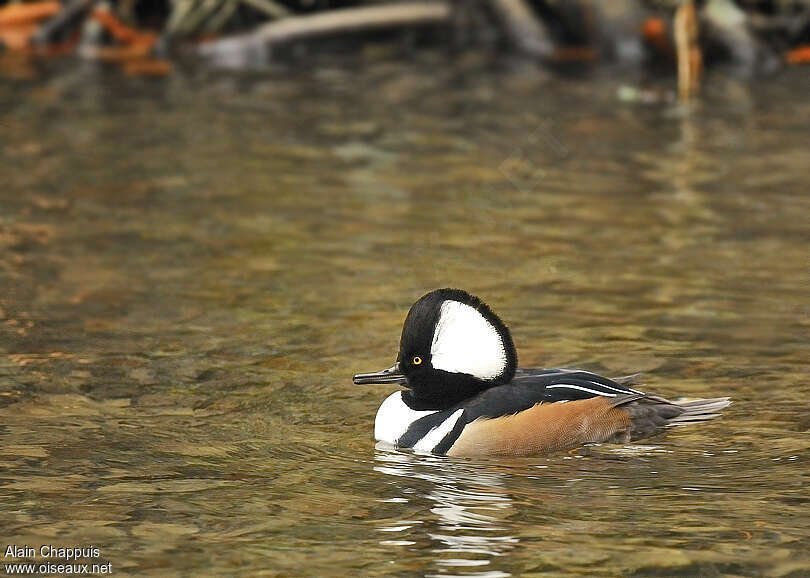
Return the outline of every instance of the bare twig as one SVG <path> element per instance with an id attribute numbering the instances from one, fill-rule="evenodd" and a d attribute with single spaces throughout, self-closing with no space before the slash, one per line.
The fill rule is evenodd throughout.
<path id="1" fill-rule="evenodd" d="M 228 0 L 223 3 L 215 14 L 205 23 L 204 30 L 210 33 L 218 33 L 225 26 L 236 11 L 239 5 L 238 0 Z"/>
<path id="2" fill-rule="evenodd" d="M 43 45 L 53 41 L 63 32 L 79 24 L 94 4 L 96 0 L 69 0 L 56 15 L 41 25 L 32 38 L 32 42 L 36 45 Z"/>
<path id="3" fill-rule="evenodd" d="M 501 20 L 505 31 L 515 48 L 531 56 L 542 59 L 550 59 L 554 54 L 554 46 L 544 25 L 532 12 L 524 0 L 489 0 Z"/>
<path id="4" fill-rule="evenodd" d="M 242 0 L 243 3 L 248 5 L 268 16 L 275 19 L 286 17 L 290 15 L 290 11 L 285 7 L 272 0 Z"/>
<path id="5" fill-rule="evenodd" d="M 181 24 L 177 29 L 177 32 L 184 35 L 190 35 L 196 32 L 201 26 L 205 20 L 209 18 L 217 12 L 221 4 L 221 0 L 201 0 L 191 12 L 186 15 Z"/>
<path id="6" fill-rule="evenodd" d="M 185 27 L 185 23 L 190 15 L 198 6 L 198 0 L 178 0 L 173 3 L 173 8 L 165 27 L 165 32 L 167 36 L 172 37 L 181 32 Z"/>
<path id="7" fill-rule="evenodd" d="M 679 97 L 683 100 L 687 100 L 696 93 L 699 87 L 699 82 L 702 66 L 702 57 L 698 41 L 698 32 L 697 17 L 693 1 L 687 0 L 678 6 L 674 20 L 674 30 L 678 67 L 678 75 Z"/>

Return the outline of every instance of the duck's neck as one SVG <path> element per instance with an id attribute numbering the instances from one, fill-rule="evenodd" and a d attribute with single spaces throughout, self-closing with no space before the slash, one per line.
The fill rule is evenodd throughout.
<path id="1" fill-rule="evenodd" d="M 455 406 L 466 400 L 471 398 L 488 389 L 495 384 L 484 381 L 469 375 L 444 372 L 438 372 L 445 374 L 434 381 L 410 384 L 410 389 L 402 394 L 402 399 L 409 408 L 418 411 L 432 410 L 437 411 L 446 410 Z"/>

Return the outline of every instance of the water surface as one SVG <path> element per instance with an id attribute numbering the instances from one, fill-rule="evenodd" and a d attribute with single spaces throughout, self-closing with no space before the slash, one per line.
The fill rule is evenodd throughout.
<path id="1" fill-rule="evenodd" d="M 810 197 L 807 193 L 810 122 L 807 70 L 795 70 L 770 83 L 744 83 L 713 76 L 695 106 L 623 103 L 621 85 L 643 82 L 623 73 L 570 79 L 524 68 L 481 66 L 429 55 L 412 64 L 376 62 L 246 77 L 180 73 L 156 83 L 75 66 L 1 84 L 0 291 L 0 543 L 98 546 L 116 575 L 386 575 L 810 576 L 810 367 Z M 427 290 L 443 286 L 463 287 L 481 296 L 510 324 L 523 366 L 578 366 L 615 376 L 644 370 L 648 389 L 671 397 L 731 395 L 735 402 L 719 421 L 674 431 L 636 446 L 597 446 L 559 455 L 520 459 L 445 459 L 374 448 L 373 417 L 388 388 L 352 386 L 351 374 L 390 366 L 407 307 Z M 651 90 L 666 94 L 667 81 L 651 81 Z"/>

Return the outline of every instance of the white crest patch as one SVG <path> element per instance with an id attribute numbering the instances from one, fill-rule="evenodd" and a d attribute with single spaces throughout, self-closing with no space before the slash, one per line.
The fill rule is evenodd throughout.
<path id="1" fill-rule="evenodd" d="M 434 368 L 457 373 L 466 373 L 482 379 L 492 379 L 502 374 L 506 367 L 507 358 L 503 340 L 494 326 L 478 311 L 469 305 L 453 300 L 445 300 L 441 306 L 439 319 L 434 334 L 431 348 L 432 364 Z"/>
<path id="2" fill-rule="evenodd" d="M 402 399 L 402 391 L 396 391 L 385 399 L 378 410 L 375 420 L 375 439 L 393 444 L 405 433 L 413 422 L 422 417 L 436 412 L 437 410 L 416 411 L 408 407 Z"/>

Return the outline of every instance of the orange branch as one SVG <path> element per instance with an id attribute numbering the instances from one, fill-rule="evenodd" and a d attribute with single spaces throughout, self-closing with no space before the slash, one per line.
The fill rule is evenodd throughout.
<path id="1" fill-rule="evenodd" d="M 785 58 L 788 63 L 793 64 L 805 64 L 810 63 L 810 45 L 803 45 L 786 53 Z"/>
<path id="2" fill-rule="evenodd" d="M 153 33 L 139 31 L 123 24 L 120 20 L 106 9 L 95 9 L 92 14 L 92 18 L 101 24 L 104 29 L 109 32 L 112 37 L 118 41 L 125 44 L 145 46 L 153 46 L 158 37 Z"/>

